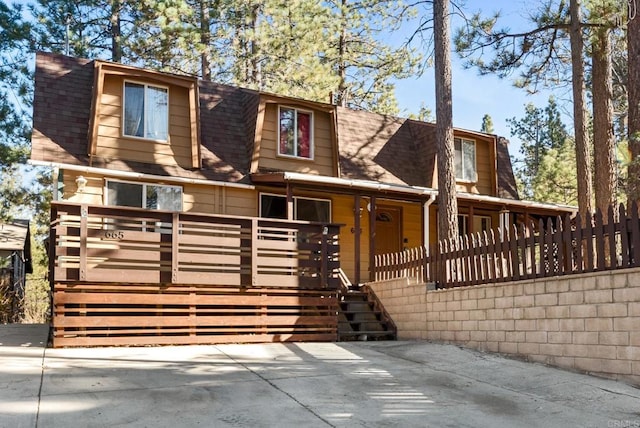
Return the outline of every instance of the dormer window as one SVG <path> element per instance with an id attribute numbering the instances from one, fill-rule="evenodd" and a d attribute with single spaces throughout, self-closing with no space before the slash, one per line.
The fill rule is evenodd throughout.
<path id="1" fill-rule="evenodd" d="M 125 82 L 124 87 L 124 113 L 123 134 L 126 136 L 163 141 L 168 141 L 168 88 L 139 83 L 129 82 Z"/>
<path id="2" fill-rule="evenodd" d="M 454 138 L 455 158 L 455 171 L 456 179 L 460 181 L 473 182 L 477 181 L 476 158 L 476 144 L 474 140 L 472 140 L 461 138 Z"/>
<path id="3" fill-rule="evenodd" d="M 279 119 L 278 154 L 284 156 L 288 156 L 307 159 L 313 159 L 313 116 L 312 112 L 289 107 L 280 106 L 279 109 Z"/>

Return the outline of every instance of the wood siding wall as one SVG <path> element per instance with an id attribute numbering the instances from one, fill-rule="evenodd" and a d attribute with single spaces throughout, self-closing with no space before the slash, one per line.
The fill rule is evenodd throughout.
<path id="1" fill-rule="evenodd" d="M 183 184 L 183 212 L 248 216 L 257 216 L 257 196 L 255 190 L 230 187 L 200 185 L 195 184 Z M 104 201 L 104 191 L 105 181 L 108 177 L 81 173 L 74 171 L 68 171 L 60 170 L 63 184 L 62 193 L 62 200 L 66 201 L 84 203 L 94 205 L 102 205 Z M 78 194 L 75 180 L 80 174 L 88 180 L 84 192 Z M 122 181 L 146 183 L 152 182 L 146 181 L 140 181 L 133 179 L 116 179 Z M 158 184 L 180 185 L 179 183 L 153 183 Z"/>
<path id="2" fill-rule="evenodd" d="M 260 153 L 259 168 L 280 170 L 323 175 L 328 176 L 335 176 L 335 171 L 332 138 L 333 129 L 331 123 L 331 117 L 329 113 L 318 111 L 313 111 L 314 160 L 294 159 L 278 156 L 277 140 L 278 136 L 278 105 L 269 102 L 266 106 Z M 287 106 L 295 107 L 297 106 L 287 104 Z"/>
<path id="3" fill-rule="evenodd" d="M 496 178 L 495 163 L 495 158 L 496 154 L 492 143 L 482 140 L 464 137 L 466 139 L 473 139 L 476 144 L 476 160 L 477 180 L 475 183 L 457 182 L 457 190 L 462 192 L 496 196 L 495 185 Z"/>
<path id="4" fill-rule="evenodd" d="M 178 165 L 190 169 L 192 164 L 191 133 L 189 101 L 189 93 L 187 88 L 176 86 L 169 86 L 169 142 L 160 142 L 138 138 L 122 136 L 123 92 L 124 80 L 122 76 L 112 75 L 105 75 L 103 91 L 100 97 L 100 112 L 96 156 L 100 157 L 163 165 Z M 154 84 L 155 82 L 149 81 L 133 80 L 136 82 Z M 166 87 L 166 84 L 158 84 L 158 86 Z"/>

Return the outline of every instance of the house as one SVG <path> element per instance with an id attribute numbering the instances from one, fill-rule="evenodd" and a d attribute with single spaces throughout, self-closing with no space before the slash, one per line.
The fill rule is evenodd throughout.
<path id="1" fill-rule="evenodd" d="M 55 168 L 55 208 L 64 207 L 54 217 L 60 252 L 53 264 L 68 286 L 61 285 L 58 290 L 79 291 L 74 281 L 167 284 L 199 284 L 230 281 L 237 287 L 235 298 L 241 299 L 247 285 L 300 284 L 320 278 L 328 279 L 327 271 L 339 270 L 343 284 L 360 284 L 372 278 L 375 255 L 437 242 L 436 221 L 438 199 L 434 125 L 215 83 L 98 60 L 92 61 L 38 52 L 36 63 L 31 163 Z M 570 211 L 574 208 L 518 200 L 506 140 L 491 134 L 458 129 L 454 130 L 460 230 L 465 234 Z M 240 223 L 243 232 L 224 241 L 226 252 L 217 251 L 213 243 L 226 232 L 201 229 L 190 238 L 181 222 L 200 225 L 213 219 L 220 224 Z M 283 248 L 282 237 L 305 226 L 299 221 L 314 222 L 316 229 L 294 238 L 298 247 L 280 258 L 277 266 L 256 266 L 258 258 L 269 264 Z M 116 242 L 135 220 L 140 245 L 125 248 Z M 234 254 L 232 246 L 241 246 L 248 234 L 255 246 L 273 240 L 272 248 L 261 256 L 250 246 Z M 59 324 L 75 325 L 74 334 L 82 335 L 89 325 L 61 318 Z M 133 253 L 154 243 L 155 252 L 145 252 L 135 264 L 128 261 Z M 260 323 L 262 311 L 252 310 L 247 326 Z M 290 333 L 269 330 L 270 341 Z M 184 310 L 194 310 L 202 300 L 191 300 Z M 126 264 L 141 267 L 135 271 L 118 269 Z M 327 322 L 313 313 L 304 320 Z M 252 341 L 268 333 L 253 331 Z M 74 317 L 86 313 L 70 306 Z M 322 257 L 328 247 L 336 256 Z M 93 303 L 106 301 L 104 295 L 95 297 Z M 336 230 L 337 242 L 326 240 Z M 268 275 L 289 267 L 284 275 Z M 61 302 L 79 302 L 77 295 Z M 187 253 L 176 254 L 183 242 Z M 144 297 L 166 292 L 159 288 Z M 103 329 L 102 336 L 112 335 L 114 331 Z M 306 259 L 298 262 L 300 247 Z M 75 218 L 73 228 L 64 219 Z M 191 248 L 203 241 L 208 247 Z M 274 230 L 260 237 L 259 230 Z M 336 314 L 328 305 L 325 314 Z M 287 321 L 300 326 L 298 318 Z M 154 306 L 144 309 L 158 313 Z"/>
<path id="2" fill-rule="evenodd" d="M 33 272 L 31 253 L 31 248 L 29 224 L 29 220 L 15 220 L 11 222 L 0 223 L 0 285 L 0 297 L 1 303 L 10 302 L 10 307 L 5 308 L 12 314 L 8 320 L 17 318 L 19 310 L 19 302 L 23 299 L 25 290 L 26 278 L 26 274 Z M 8 300 L 6 295 L 2 292 L 8 292 Z"/>
<path id="3" fill-rule="evenodd" d="M 45 53 L 37 53 L 31 163 L 56 167 L 57 199 L 98 205 L 127 206 L 178 211 L 335 222 L 343 225 L 340 235 L 342 268 L 353 283 L 368 281 L 374 255 L 436 242 L 437 184 L 434 125 L 267 93 L 96 60 L 92 61 Z M 505 138 L 473 131 L 454 129 L 460 232 L 478 232 L 540 216 L 553 216 L 575 208 L 519 200 Z"/>

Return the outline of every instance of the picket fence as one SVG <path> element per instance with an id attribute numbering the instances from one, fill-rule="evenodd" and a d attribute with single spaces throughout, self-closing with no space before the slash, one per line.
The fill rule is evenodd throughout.
<path id="1" fill-rule="evenodd" d="M 375 261 L 375 279 L 379 281 L 403 277 L 413 278 L 418 282 L 435 283 L 437 288 L 446 288 L 567 275 L 588 272 L 621 269 L 640 266 L 640 224 L 637 204 L 633 203 L 629 211 L 622 204 L 616 209 L 610 206 L 605 215 L 599 210 L 594 214 L 587 214 L 583 223 L 578 215 L 573 218 L 569 215 L 509 227 L 502 230 L 471 234 L 454 241 L 444 240 L 430 247 L 417 247 L 397 253 L 377 255 Z"/>

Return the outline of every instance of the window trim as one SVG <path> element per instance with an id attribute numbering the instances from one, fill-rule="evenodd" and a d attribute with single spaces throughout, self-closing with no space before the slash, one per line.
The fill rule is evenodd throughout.
<path id="1" fill-rule="evenodd" d="M 293 196 L 294 204 L 294 220 L 299 221 L 307 221 L 305 220 L 297 220 L 297 200 L 299 199 L 319 201 L 324 202 L 328 202 L 329 206 L 329 223 L 331 223 L 333 218 L 332 203 L 331 199 L 318 198 L 314 197 L 298 196 Z M 262 196 L 270 196 L 283 198 L 286 202 L 286 195 L 274 193 L 266 192 L 259 192 L 258 211 L 258 218 L 271 218 L 269 217 L 262 217 Z"/>
<path id="2" fill-rule="evenodd" d="M 276 125 L 277 127 L 277 138 L 276 142 L 277 148 L 277 155 L 280 157 L 299 160 L 308 160 L 313 161 L 314 159 L 315 140 L 314 129 L 314 112 L 311 110 L 303 109 L 287 105 L 278 105 Z M 283 153 L 281 153 L 280 142 L 281 127 L 280 124 L 281 111 L 283 108 L 293 110 L 295 113 L 295 120 L 294 127 L 297 131 L 298 112 L 306 113 L 310 115 L 309 137 L 310 143 L 309 151 L 310 155 L 309 157 L 305 157 Z M 294 147 L 295 152 L 297 153 L 298 147 L 297 141 L 298 139 L 296 132 L 295 136 Z"/>
<path id="3" fill-rule="evenodd" d="M 474 147 L 474 163 L 473 165 L 475 178 L 471 179 L 458 176 L 458 171 L 455 171 L 455 177 L 457 182 L 464 183 L 478 183 L 477 154 L 477 141 L 474 139 L 462 137 L 454 137 L 454 158 L 455 156 L 455 141 L 460 139 L 460 150 L 462 161 L 462 171 L 459 173 L 463 174 L 465 169 L 464 168 L 464 152 L 462 144 L 465 142 L 472 143 Z"/>
<path id="4" fill-rule="evenodd" d="M 132 184 L 139 185 L 143 188 L 142 191 L 142 207 L 131 207 L 133 208 L 150 209 L 146 207 L 146 202 L 147 194 L 146 187 L 149 186 L 169 188 L 180 189 L 180 209 L 174 212 L 182 212 L 184 207 L 184 186 L 160 184 L 151 182 L 128 181 L 126 180 L 111 179 L 107 178 L 105 181 L 103 193 L 103 201 L 105 206 L 116 207 L 121 207 L 121 205 L 110 204 L 108 198 L 109 195 L 108 190 L 108 186 L 110 182 L 128 184 Z M 172 210 L 163 210 L 166 211 L 174 211 Z"/>
<path id="5" fill-rule="evenodd" d="M 121 130 L 121 136 L 124 138 L 129 138 L 137 140 L 147 141 L 168 144 L 170 140 L 170 136 L 169 132 L 170 128 L 170 87 L 168 86 L 129 79 L 124 79 L 122 86 L 122 107 Z M 150 87 L 161 89 L 165 89 L 167 92 L 167 127 L 166 131 L 167 135 L 167 139 L 159 139 L 142 137 L 131 135 L 125 133 L 125 119 L 126 97 L 126 84 L 128 83 L 145 86 L 144 87 L 145 106 L 147 99 L 147 88 Z M 146 120 L 143 120 L 145 133 L 146 135 Z"/>

